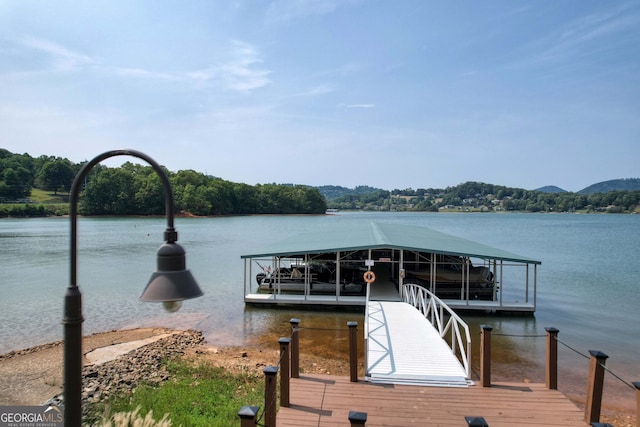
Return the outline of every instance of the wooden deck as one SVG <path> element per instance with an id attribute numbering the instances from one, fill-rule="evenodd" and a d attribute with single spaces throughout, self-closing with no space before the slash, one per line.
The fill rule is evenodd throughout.
<path id="1" fill-rule="evenodd" d="M 350 426 L 348 418 L 349 411 L 367 412 L 366 426 L 466 426 L 465 416 L 483 416 L 490 427 L 535 426 L 551 426 L 564 427 L 589 425 L 583 421 L 584 413 L 559 391 L 546 389 L 545 384 L 515 383 L 496 383 L 486 389 L 478 385 L 467 388 L 451 388 L 372 384 L 362 381 L 351 383 L 348 377 L 321 375 L 302 375 L 296 379 L 291 379 L 291 407 L 281 407 L 277 415 L 277 426 L 309 427 Z"/>

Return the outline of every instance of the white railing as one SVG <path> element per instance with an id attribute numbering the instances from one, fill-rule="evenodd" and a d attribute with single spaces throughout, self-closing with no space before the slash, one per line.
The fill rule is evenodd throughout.
<path id="1" fill-rule="evenodd" d="M 467 379 L 471 379 L 471 340 L 468 325 L 448 306 L 430 291 L 416 284 L 404 284 L 403 295 L 404 301 L 412 305 L 422 313 L 432 324 L 438 331 L 441 337 L 446 341 L 447 336 L 450 332 L 450 345 L 452 352 L 461 362 L 465 371 Z"/>

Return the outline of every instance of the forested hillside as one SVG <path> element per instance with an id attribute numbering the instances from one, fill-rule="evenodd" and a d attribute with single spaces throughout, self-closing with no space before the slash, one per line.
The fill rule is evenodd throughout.
<path id="1" fill-rule="evenodd" d="M 578 194 L 585 194 L 606 193 L 612 191 L 633 191 L 640 190 L 640 178 L 629 178 L 627 179 L 618 179 L 606 181 L 594 184 L 582 190 L 578 191 Z"/>
<path id="2" fill-rule="evenodd" d="M 195 215 L 283 214 L 317 214 L 326 212 L 326 201 L 316 188 L 305 186 L 267 184 L 254 186 L 227 181 L 190 170 L 176 172 L 166 171 L 174 192 L 176 210 Z M 0 148 L 0 203 L 4 203 L 0 209 L 0 216 L 27 216 L 65 213 L 64 203 L 74 177 L 82 166 L 63 158 L 44 156 L 33 158 L 27 154 L 17 155 Z M 164 192 L 159 178 L 151 166 L 143 166 L 127 162 L 121 167 L 113 168 L 97 165 L 89 175 L 80 201 L 79 212 L 85 215 L 162 215 L 165 211 Z M 38 203 L 30 198 L 35 189 L 50 194 L 49 202 Z"/>
<path id="3" fill-rule="evenodd" d="M 539 190 L 529 190 L 476 182 L 467 182 L 456 186 L 443 189 L 427 188 L 396 190 L 389 191 L 376 189 L 364 194 L 350 193 L 344 190 L 342 196 L 327 200 L 328 208 L 346 210 L 440 211 L 512 211 L 535 212 L 600 212 L 619 213 L 640 211 L 640 190 L 630 191 L 609 191 L 605 193 L 581 194 L 563 191 L 559 192 L 546 192 Z"/>
<path id="4" fill-rule="evenodd" d="M 552 186 L 531 190 L 477 182 L 469 182 L 442 189 L 428 188 L 387 190 L 366 186 L 358 186 L 353 189 L 337 186 L 310 187 L 305 185 L 277 184 L 250 185 L 228 181 L 190 170 L 176 172 L 166 171 L 174 191 L 176 209 L 186 214 L 199 215 L 284 214 L 321 214 L 328 208 L 343 210 L 414 211 L 512 211 L 535 212 L 607 212 L 611 213 L 640 212 L 640 179 L 613 180 L 593 185 L 577 193 L 567 192 Z M 39 216 L 64 214 L 68 212 L 68 192 L 73 179 L 82 166 L 63 158 L 48 156 L 32 157 L 27 154 L 15 154 L 0 148 L 0 216 Z M 151 167 L 126 162 L 122 167 L 111 168 L 98 164 L 89 175 L 80 203 L 80 213 L 87 215 L 160 215 L 164 213 L 164 193 L 159 179 Z"/>

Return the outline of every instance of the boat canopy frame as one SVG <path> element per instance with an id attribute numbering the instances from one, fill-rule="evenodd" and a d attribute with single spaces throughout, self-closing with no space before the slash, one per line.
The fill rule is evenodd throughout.
<path id="1" fill-rule="evenodd" d="M 517 311 L 535 312 L 537 283 L 537 268 L 541 261 L 427 228 L 397 224 L 372 222 L 346 225 L 299 234 L 268 245 L 251 254 L 240 256 L 245 262 L 244 296 L 246 302 L 256 302 L 256 295 L 253 291 L 254 261 L 263 272 L 262 262 L 268 262 L 275 269 L 292 260 L 303 263 L 305 280 L 303 304 L 314 304 L 314 297 L 311 293 L 309 264 L 314 261 L 325 261 L 334 262 L 337 270 L 336 283 L 340 280 L 341 265 L 347 262 L 362 263 L 363 271 L 381 263 L 391 266 L 391 278 L 396 284 L 401 297 L 404 283 L 411 283 L 405 279 L 405 267 L 410 264 L 423 262 L 430 265 L 434 278 L 439 258 L 456 257 L 466 264 L 461 273 L 467 282 L 466 289 L 461 289 L 459 301 L 454 302 L 455 307 L 485 309 L 497 306 L 499 310 L 508 306 Z M 469 278 L 472 261 L 479 261 L 492 272 L 496 284 L 492 301 L 487 301 L 482 304 L 475 303 L 469 292 Z M 524 295 L 516 298 L 515 303 L 503 300 L 505 280 L 503 269 L 507 267 L 517 266 L 525 268 Z M 282 293 L 280 286 L 274 286 L 270 303 L 274 303 Z M 335 302 L 341 305 L 341 297 L 340 286 L 335 286 Z M 428 290 L 435 291 L 435 278 Z M 531 286 L 531 269 L 533 265 L 533 286 Z M 279 298 L 282 302 L 292 298 Z M 365 304 L 356 301 L 356 306 Z"/>

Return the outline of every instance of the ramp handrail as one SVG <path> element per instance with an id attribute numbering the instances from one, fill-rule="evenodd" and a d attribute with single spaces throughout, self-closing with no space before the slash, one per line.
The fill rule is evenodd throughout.
<path id="1" fill-rule="evenodd" d="M 404 302 L 410 304 L 420 311 L 431 323 L 438 331 L 443 340 L 450 332 L 450 345 L 452 352 L 461 362 L 465 371 L 467 380 L 471 378 L 471 339 L 468 325 L 448 306 L 431 292 L 423 287 L 415 284 L 405 283 L 403 295 Z M 445 313 L 448 315 L 448 319 L 445 318 Z"/>

